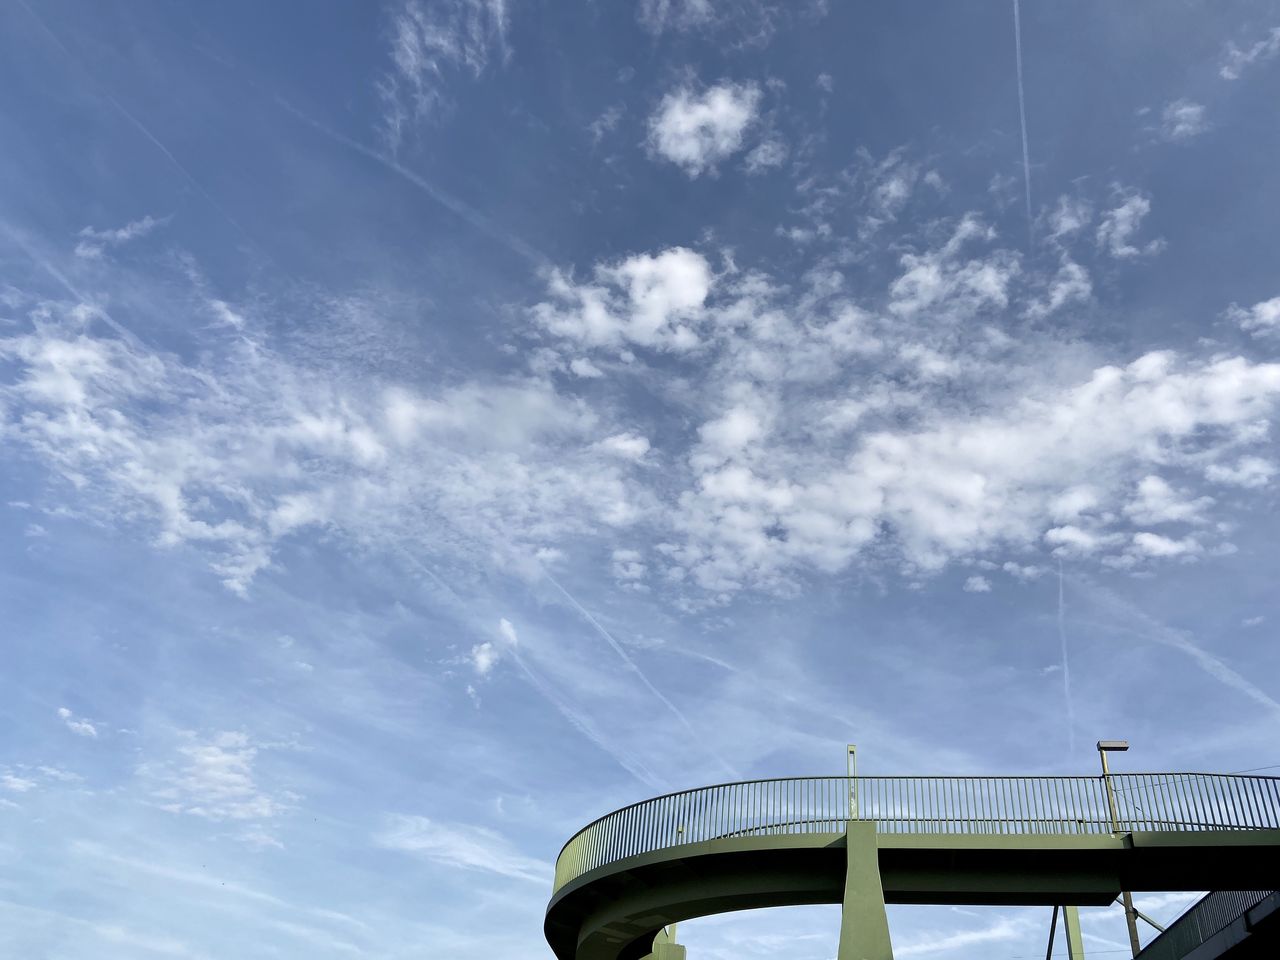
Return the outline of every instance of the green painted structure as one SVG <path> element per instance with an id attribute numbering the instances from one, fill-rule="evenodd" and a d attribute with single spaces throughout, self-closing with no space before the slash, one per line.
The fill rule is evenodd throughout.
<path id="1" fill-rule="evenodd" d="M 1184 773 L 1066 777 L 828 777 L 747 781 L 688 790 L 634 804 L 595 820 L 568 841 L 557 860 L 554 887 L 543 929 L 557 960 L 683 960 L 684 948 L 674 942 L 674 924 L 691 918 L 753 908 L 824 903 L 842 905 L 839 960 L 892 960 L 885 903 L 1036 905 L 1064 908 L 1065 937 L 1072 959 L 1083 956 L 1076 905 L 1111 905 L 1123 891 L 1273 889 L 1280 880 L 1280 778 Z"/>

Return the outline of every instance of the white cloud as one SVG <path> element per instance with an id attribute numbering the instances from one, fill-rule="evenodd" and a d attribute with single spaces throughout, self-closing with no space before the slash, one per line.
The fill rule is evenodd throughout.
<path id="1" fill-rule="evenodd" d="M 621 433 L 606 438 L 599 443 L 602 449 L 624 459 L 638 461 L 643 459 L 650 449 L 650 443 L 646 437 L 630 433 Z"/>
<path id="2" fill-rule="evenodd" d="M 90 226 L 85 227 L 77 234 L 80 238 L 74 252 L 77 257 L 92 260 L 101 259 L 107 248 L 119 246 L 146 235 L 156 228 L 168 222 L 168 218 L 157 218 L 147 215 L 139 220 L 129 222 L 123 227 L 114 229 L 98 230 Z"/>
<path id="3" fill-rule="evenodd" d="M 1263 616 L 1254 616 L 1242 620 L 1241 624 L 1243 627 L 1250 628 L 1261 625 L 1267 619 Z"/>
<path id="4" fill-rule="evenodd" d="M 491 642 L 486 641 L 472 647 L 470 655 L 472 666 L 479 675 L 486 676 L 497 662 L 499 658 L 498 652 Z"/>
<path id="5" fill-rule="evenodd" d="M 57 715 L 62 720 L 69 730 L 78 735 L 94 739 L 98 738 L 98 732 L 94 724 L 83 718 L 76 718 L 68 708 L 60 707 L 57 711 Z"/>
<path id="6" fill-rule="evenodd" d="M 1188 140 L 1207 131 L 1210 127 L 1205 106 L 1185 98 L 1169 102 L 1162 111 L 1161 118 L 1160 134 L 1163 139 L 1176 142 Z"/>
<path id="7" fill-rule="evenodd" d="M 895 954 L 903 957 L 924 956 L 987 943 L 1011 942 L 1022 938 L 1028 933 L 1028 923 L 1023 920 L 1001 917 L 984 928 L 941 934 L 929 934 L 909 940 L 894 949 Z"/>
<path id="8" fill-rule="evenodd" d="M 383 104 L 382 131 L 393 151 L 402 143 L 408 123 L 433 116 L 447 101 L 446 87 L 453 74 L 463 72 L 477 78 L 483 73 L 495 51 L 504 58 L 507 53 L 506 36 L 509 20 L 506 0 L 403 0 L 390 11 L 391 67 L 378 81 L 378 92 Z"/>
<path id="9" fill-rule="evenodd" d="M 1280 295 L 1269 300 L 1261 301 L 1248 308 L 1242 308 L 1233 303 L 1226 312 L 1226 318 L 1248 332 L 1255 335 L 1276 334 L 1280 333 Z"/>
<path id="10" fill-rule="evenodd" d="M 682 86 L 664 97 L 649 121 L 649 146 L 653 152 L 680 167 L 692 178 L 715 170 L 718 164 L 742 148 L 746 131 L 755 122 L 760 99 L 760 89 L 753 84 L 737 84 L 725 82 L 700 92 Z"/>
<path id="11" fill-rule="evenodd" d="M 613 576 L 618 582 L 633 583 L 644 580 L 647 575 L 647 566 L 643 561 L 642 555 L 638 551 L 629 549 L 619 549 L 613 551 L 611 559 Z"/>
<path id="12" fill-rule="evenodd" d="M 785 143 L 777 138 L 770 138 L 761 142 L 748 153 L 745 159 L 745 168 L 749 174 L 758 174 L 783 165 L 787 159 L 789 151 Z"/>
<path id="13" fill-rule="evenodd" d="M 1047 572 L 1045 568 L 1037 565 L 1025 565 L 1010 561 L 1002 564 L 1001 569 L 1017 579 L 1025 582 L 1038 579 Z"/>
<path id="14" fill-rule="evenodd" d="M 990 592 L 992 588 L 990 581 L 985 577 L 978 575 L 967 577 L 963 587 L 965 592 L 978 593 L 983 593 Z"/>
<path id="15" fill-rule="evenodd" d="M 1210 463 L 1205 470 L 1205 476 L 1210 482 L 1252 489 L 1259 489 L 1268 485 L 1277 472 L 1275 464 L 1258 456 L 1243 456 L 1233 464 Z"/>
<path id="16" fill-rule="evenodd" d="M 1119 201 L 1118 205 L 1104 212 L 1095 237 L 1099 248 L 1114 258 L 1125 259 L 1157 254 L 1164 246 L 1164 240 L 1157 238 L 1139 247 L 1133 241 L 1134 236 L 1141 228 L 1143 221 L 1150 212 L 1151 204 L 1149 199 L 1138 192 L 1117 187 L 1115 192 Z"/>
<path id="17" fill-rule="evenodd" d="M 1239 79 L 1245 69 L 1256 63 L 1264 62 L 1280 54 L 1280 27 L 1273 27 L 1264 38 L 1244 49 L 1239 48 L 1235 43 L 1229 43 L 1225 51 L 1224 60 L 1219 72 L 1222 79 L 1233 80 Z"/>
<path id="18" fill-rule="evenodd" d="M 1092 211 L 1090 205 L 1081 199 L 1063 195 L 1058 198 L 1057 206 L 1048 216 L 1049 238 L 1056 240 L 1072 236 L 1084 229 L 1092 220 Z"/>
<path id="19" fill-rule="evenodd" d="M 285 793 L 274 795 L 263 790 L 255 779 L 254 766 L 260 747 L 241 732 L 221 732 L 205 740 L 187 734 L 187 741 L 178 747 L 179 760 L 175 764 L 155 765 L 145 763 L 139 772 L 157 782 L 152 794 L 163 809 L 176 813 L 183 813 L 217 821 L 254 821 L 274 818 L 289 810 L 295 797 Z"/>
<path id="20" fill-rule="evenodd" d="M 0 774 L 0 788 L 15 793 L 25 793 L 37 786 L 36 781 L 27 778 L 19 776 L 8 771 L 5 771 Z"/>
<path id="21" fill-rule="evenodd" d="M 1143 531 L 1135 534 L 1133 538 L 1133 545 L 1138 552 L 1147 556 L 1163 558 L 1180 556 L 1198 553 L 1202 549 L 1200 544 L 1192 537 L 1177 540 L 1154 533 Z"/>
<path id="22" fill-rule="evenodd" d="M 960 221 L 947 241 L 941 247 L 918 254 L 908 253 L 901 257 L 903 272 L 890 286 L 891 301 L 888 308 L 894 315 L 911 316 L 926 311 L 946 314 L 949 319 L 962 319 L 988 308 L 1003 308 L 1008 304 L 1008 285 L 1020 269 L 1016 258 L 1010 255 L 964 257 L 961 252 L 975 241 L 988 241 L 994 238 L 994 231 L 975 217 L 967 216 Z"/>
<path id="23" fill-rule="evenodd" d="M 704 305 L 715 280 L 705 257 L 684 247 L 673 247 L 656 255 L 638 254 L 614 264 L 598 265 L 594 271 L 595 283 L 577 283 L 562 271 L 552 271 L 547 288 L 553 300 L 536 305 L 532 312 L 534 322 L 552 334 L 591 347 L 620 349 L 629 344 L 679 352 L 688 351 L 700 343 L 696 330 L 705 313 Z"/>
<path id="24" fill-rule="evenodd" d="M 1155 475 L 1148 475 L 1138 483 L 1136 495 L 1124 508 L 1126 514 L 1136 523 L 1145 525 L 1171 523 L 1199 523 L 1203 518 L 1203 513 L 1215 503 L 1211 497 L 1203 497 L 1193 500 L 1187 500 L 1180 495 L 1161 478 Z"/>
<path id="25" fill-rule="evenodd" d="M 815 82 L 817 87 L 821 90 L 827 93 L 833 92 L 834 88 L 834 80 L 831 74 L 823 72 L 818 75 Z"/>
<path id="26" fill-rule="evenodd" d="M 637 11 L 637 16 L 641 24 L 652 33 L 660 33 L 667 29 L 683 30 L 708 24 L 713 21 L 714 9 L 711 0 L 640 0 Z"/>
<path id="27" fill-rule="evenodd" d="M 1092 295 L 1093 289 L 1088 272 L 1080 265 L 1069 259 L 1064 258 L 1058 271 L 1050 281 L 1043 297 L 1029 304 L 1025 313 L 1031 319 L 1040 319 L 1054 313 L 1067 304 L 1074 302 L 1087 302 Z"/>
<path id="28" fill-rule="evenodd" d="M 426 817 L 398 815 L 389 818 L 387 827 L 374 838 L 381 847 L 414 854 L 450 868 L 484 872 L 509 878 L 541 884 L 549 882 L 553 872 L 551 864 L 523 855 L 502 835 L 483 827 L 434 821 Z"/>
<path id="29" fill-rule="evenodd" d="M 604 373 L 586 357 L 576 357 L 571 360 L 569 366 L 571 372 L 577 376 L 586 379 L 598 379 L 603 377 Z"/>
<path id="30" fill-rule="evenodd" d="M 501 618 L 499 622 L 499 632 L 504 641 L 511 647 L 517 647 L 519 644 L 517 632 L 511 622 L 505 618 Z"/>
<path id="31" fill-rule="evenodd" d="M 606 135 L 617 127 L 623 116 L 623 110 L 621 106 L 615 105 L 608 108 L 587 127 L 591 135 L 593 143 L 598 144 L 603 140 Z"/>

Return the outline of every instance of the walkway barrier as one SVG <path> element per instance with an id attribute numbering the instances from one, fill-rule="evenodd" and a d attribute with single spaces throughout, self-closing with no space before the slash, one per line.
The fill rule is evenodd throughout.
<path id="1" fill-rule="evenodd" d="M 731 837 L 844 832 L 849 820 L 874 822 L 878 833 L 976 835 L 1076 835 L 1171 831 L 1280 829 L 1280 778 L 1191 773 L 1113 774 L 1110 779 L 1115 808 L 1114 822 L 1103 777 L 823 777 L 756 780 L 696 788 L 636 803 L 597 819 L 569 840 L 556 862 L 555 890 L 592 870 L 632 856 L 683 845 Z"/>
<path id="2" fill-rule="evenodd" d="M 1247 912 L 1274 894 L 1274 890 L 1255 891 L 1220 891 L 1209 893 L 1184 913 L 1140 952 L 1138 960 L 1180 960 L 1238 920 Z"/>

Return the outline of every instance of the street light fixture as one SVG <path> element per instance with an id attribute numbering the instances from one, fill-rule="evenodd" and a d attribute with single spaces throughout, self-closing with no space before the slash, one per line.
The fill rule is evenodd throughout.
<path id="1" fill-rule="evenodd" d="M 1124 752 L 1129 750 L 1129 742 L 1125 740 L 1098 740 L 1097 747 L 1100 757 L 1113 835 L 1119 835 L 1120 829 L 1117 804 L 1107 757 L 1109 752 Z M 1122 891 L 1121 896 L 1125 913 L 1132 953 L 1135 958 L 1140 954 L 1141 947 L 1137 929 L 1137 916 L 1130 891 Z"/>

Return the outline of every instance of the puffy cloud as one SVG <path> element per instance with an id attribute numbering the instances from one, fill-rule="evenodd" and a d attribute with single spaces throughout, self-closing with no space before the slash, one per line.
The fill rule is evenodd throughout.
<path id="1" fill-rule="evenodd" d="M 472 666 L 479 675 L 484 676 L 488 674 L 499 659 L 499 654 L 491 642 L 486 641 L 472 647 L 470 655 Z"/>
<path id="2" fill-rule="evenodd" d="M 1116 188 L 1116 195 L 1119 202 L 1116 206 L 1104 212 L 1096 234 L 1097 246 L 1112 257 L 1123 259 L 1155 254 L 1164 248 L 1164 240 L 1157 238 L 1139 247 L 1132 241 L 1151 209 L 1150 199 L 1135 191 Z"/>
<path id="3" fill-rule="evenodd" d="M 1030 303 L 1026 310 L 1026 315 L 1033 319 L 1040 319 L 1053 313 L 1069 303 L 1089 301 L 1093 291 L 1092 284 L 1087 270 L 1074 261 L 1064 258 L 1058 272 L 1050 281 L 1043 297 Z"/>
<path id="4" fill-rule="evenodd" d="M 1210 482 L 1252 489 L 1265 487 L 1277 473 L 1275 463 L 1256 456 L 1243 456 L 1233 464 L 1211 463 L 1206 467 L 1205 476 Z"/>
<path id="5" fill-rule="evenodd" d="M 963 587 L 965 592 L 976 593 L 983 593 L 990 592 L 992 588 L 990 581 L 985 577 L 978 575 L 967 577 Z"/>
<path id="6" fill-rule="evenodd" d="M 1145 531 L 1136 533 L 1133 538 L 1133 546 L 1139 553 L 1152 557 L 1164 558 L 1181 556 L 1200 552 L 1202 546 L 1192 537 L 1176 540 L 1157 534 Z"/>
<path id="7" fill-rule="evenodd" d="M 1085 228 L 1091 222 L 1092 212 L 1090 205 L 1081 199 L 1063 195 L 1058 198 L 1057 206 L 1048 216 L 1048 234 L 1051 239 L 1057 240 L 1072 236 Z"/>
<path id="8" fill-rule="evenodd" d="M 674 247 L 654 255 L 638 254 L 617 263 L 596 266 L 593 282 L 578 283 L 560 270 L 552 271 L 547 286 L 552 299 L 533 307 L 533 321 L 553 335 L 590 347 L 620 349 L 628 344 L 678 352 L 688 351 L 700 343 L 697 328 L 705 315 L 704 305 L 715 281 L 709 265 L 702 255 L 683 247 Z"/>
<path id="9" fill-rule="evenodd" d="M 1138 483 L 1136 496 L 1124 508 L 1126 514 L 1137 523 L 1146 525 L 1169 523 L 1196 523 L 1201 521 L 1205 510 L 1214 504 L 1213 498 L 1203 497 L 1193 500 L 1184 499 L 1159 476 L 1149 474 Z"/>
<path id="10" fill-rule="evenodd" d="M 778 138 L 770 138 L 761 142 L 748 153 L 745 159 L 745 166 L 748 173 L 757 174 L 779 167 L 785 163 L 789 152 L 785 143 Z"/>
<path id="11" fill-rule="evenodd" d="M 625 459 L 636 461 L 643 459 L 650 449 L 650 444 L 647 438 L 639 435 L 628 433 L 621 433 L 606 438 L 599 443 L 602 449 Z"/>
<path id="12" fill-rule="evenodd" d="M 80 736 L 96 739 L 98 736 L 98 732 L 94 724 L 83 718 L 76 718 L 72 712 L 67 707 L 60 707 L 57 711 L 58 716 L 64 723 L 70 731 Z"/>
<path id="13" fill-rule="evenodd" d="M 1256 63 L 1264 62 L 1280 54 L 1280 27 L 1274 27 L 1263 38 L 1243 50 L 1234 43 L 1229 43 L 1225 51 L 1224 60 L 1219 72 L 1222 79 L 1233 80 L 1239 79 L 1245 69 Z"/>
<path id="14" fill-rule="evenodd" d="M 1255 335 L 1275 334 L 1280 333 L 1280 295 L 1269 300 L 1261 301 L 1248 308 L 1243 308 L 1233 303 L 1226 312 L 1227 319 L 1237 324 L 1246 331 Z"/>
<path id="15" fill-rule="evenodd" d="M 901 257 L 903 272 L 890 286 L 891 299 L 888 308 L 894 315 L 911 316 L 926 310 L 953 319 L 964 319 L 985 308 L 1003 308 L 1008 304 L 1008 283 L 1019 271 L 1018 261 L 1011 254 L 1003 253 L 993 256 L 965 258 L 961 253 L 972 241 L 994 239 L 994 231 L 975 217 L 968 216 L 962 219 L 946 243 L 939 248 L 918 254 L 908 253 Z"/>
<path id="16" fill-rule="evenodd" d="M 1206 132 L 1210 127 L 1205 106 L 1184 98 L 1173 101 L 1166 105 L 1161 115 L 1160 136 L 1169 141 L 1185 141 Z"/>
<path id="17" fill-rule="evenodd" d="M 678 88 L 664 97 L 649 122 L 649 146 L 654 153 L 682 168 L 693 179 L 706 172 L 714 172 L 716 165 L 742 148 L 747 129 L 755 122 L 761 94 L 755 84 L 737 84 L 724 82 L 698 93 L 689 87 Z"/>
<path id="18" fill-rule="evenodd" d="M 48 317 L 32 332 L 0 341 L 0 354 L 7 362 L 0 439 L 24 446 L 79 492 L 85 508 L 109 523 L 146 525 L 159 545 L 201 544 L 212 553 L 211 564 L 229 588 L 242 593 L 272 560 L 279 542 L 308 528 L 322 527 L 364 543 L 403 539 L 444 545 L 454 552 L 531 551 L 601 524 L 609 528 L 634 522 L 649 500 L 643 489 L 630 489 L 628 449 L 602 449 L 599 440 L 620 434 L 600 427 L 596 413 L 537 378 L 462 384 L 427 394 L 399 385 L 341 381 L 286 361 L 252 343 L 231 348 L 219 366 L 190 367 L 174 356 L 149 352 L 116 339 L 91 337 L 66 306 L 47 305 Z M 654 298 L 678 294 L 656 292 L 639 277 L 632 286 L 636 314 L 663 309 Z"/>
<path id="19" fill-rule="evenodd" d="M 287 811 L 297 797 L 284 793 L 272 795 L 260 787 L 255 777 L 254 766 L 260 747 L 242 732 L 220 732 L 204 740 L 188 734 L 187 741 L 178 747 L 179 760 L 175 763 L 158 766 L 146 763 L 140 772 L 158 782 L 152 793 L 164 810 L 197 816 L 216 821 L 246 821 L 271 819 Z"/>

